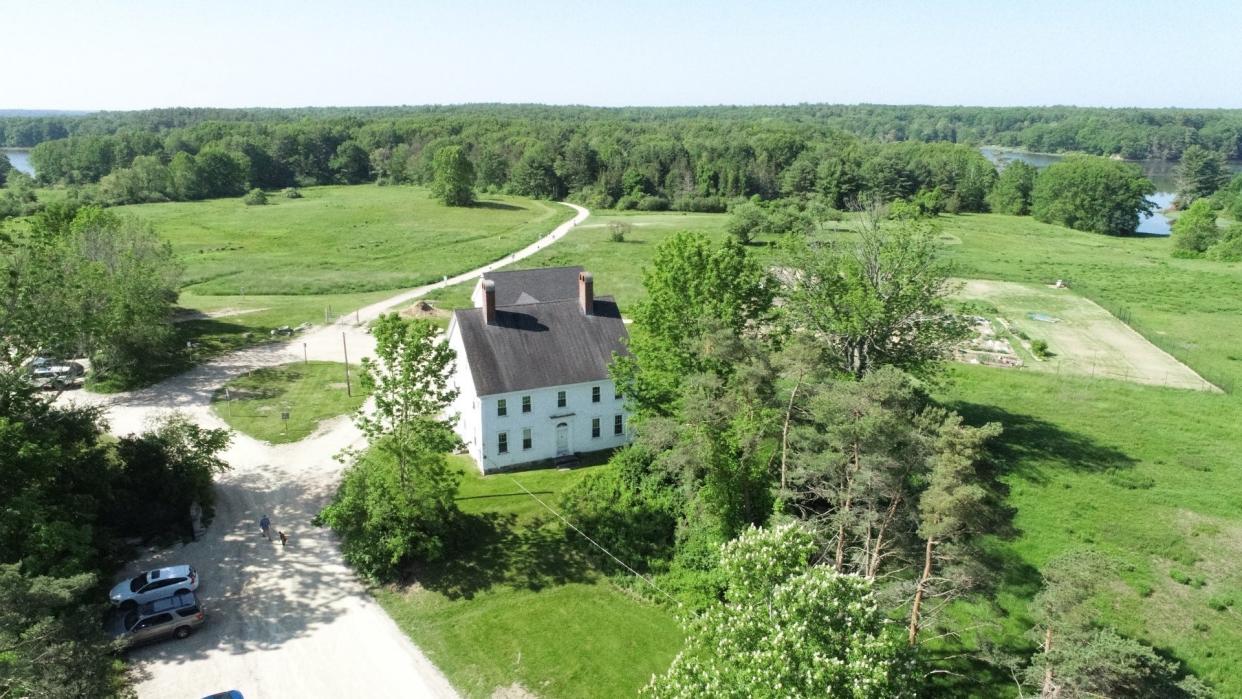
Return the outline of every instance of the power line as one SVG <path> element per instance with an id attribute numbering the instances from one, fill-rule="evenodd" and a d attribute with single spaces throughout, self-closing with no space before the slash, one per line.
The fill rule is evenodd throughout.
<path id="1" fill-rule="evenodd" d="M 506 476 L 517 486 L 555 516 L 593 545 L 631 573 L 680 606 L 680 601 L 662 589 L 651 580 L 634 569 L 586 534 L 571 522 L 511 476 Z"/>

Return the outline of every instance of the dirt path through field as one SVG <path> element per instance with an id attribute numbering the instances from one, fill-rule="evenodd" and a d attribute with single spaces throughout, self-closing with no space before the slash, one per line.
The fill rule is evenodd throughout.
<path id="1" fill-rule="evenodd" d="M 369 596 L 342 560 L 334 536 L 309 524 L 337 484 L 341 466 L 332 457 L 344 447 L 362 444 L 362 437 L 346 416 L 325 422 L 315 434 L 295 444 L 270 445 L 239 434 L 225 456 L 232 469 L 220 478 L 215 522 L 193 543 L 144 555 L 127 569 L 126 574 L 161 564 L 188 563 L 198 567 L 208 620 L 198 633 L 183 641 L 168 641 L 131 651 L 140 697 L 196 697 L 235 688 L 249 698 L 357 696 L 376 697 L 456 697 L 448 681 Z M 113 434 L 140 431 L 149 420 L 170 410 L 180 410 L 203 426 L 223 427 L 210 408 L 211 395 L 226 382 L 249 370 L 308 358 L 341 361 L 343 340 L 352 365 L 375 350 L 364 325 L 391 308 L 436 289 L 465 281 L 529 256 L 565 236 L 590 213 L 571 204 L 577 215 L 533 244 L 498 261 L 441 282 L 403 292 L 291 341 L 254 347 L 225 356 L 151 387 L 130 393 L 106 396 L 82 391 L 65 393 L 60 400 L 105 406 Z M 288 547 L 261 538 L 256 522 L 264 514 L 271 516 L 273 529 L 290 533 Z"/>

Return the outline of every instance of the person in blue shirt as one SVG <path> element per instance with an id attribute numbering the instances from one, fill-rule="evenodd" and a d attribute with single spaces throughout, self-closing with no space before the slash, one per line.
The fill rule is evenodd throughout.
<path id="1" fill-rule="evenodd" d="M 269 518 L 265 513 L 259 521 L 259 525 L 261 529 L 262 534 L 264 538 L 268 538 L 270 541 L 269 531 L 271 523 Z"/>

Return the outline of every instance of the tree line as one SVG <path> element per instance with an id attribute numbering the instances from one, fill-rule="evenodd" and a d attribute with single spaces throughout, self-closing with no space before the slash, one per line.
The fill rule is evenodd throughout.
<path id="1" fill-rule="evenodd" d="M 43 142 L 81 135 L 103 135 L 126 131 L 164 133 L 208 122 L 282 124 L 308 121 L 373 122 L 434 119 L 525 120 L 572 122 L 663 122 L 698 119 L 748 122 L 777 121 L 789 124 L 814 123 L 874 141 L 939 141 L 1014 147 L 1041 152 L 1076 152 L 1133 159 L 1177 159 L 1188 146 L 1199 145 L 1232 158 L 1242 158 L 1242 110 L 1051 107 L 946 107 L 907 105 L 820 105 L 734 107 L 604 108 L 564 106 L 479 104 L 462 106 L 301 108 L 297 109 L 236 109 L 182 108 L 37 116 L 0 117 L 0 146 L 29 148 Z"/>

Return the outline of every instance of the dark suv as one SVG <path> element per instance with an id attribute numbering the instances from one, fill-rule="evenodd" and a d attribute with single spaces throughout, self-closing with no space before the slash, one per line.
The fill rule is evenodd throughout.
<path id="1" fill-rule="evenodd" d="M 172 636 L 182 639 L 188 636 L 206 620 L 203 608 L 195 593 L 185 592 L 140 605 L 127 611 L 116 611 L 109 620 L 108 631 L 116 639 L 128 646 Z"/>

